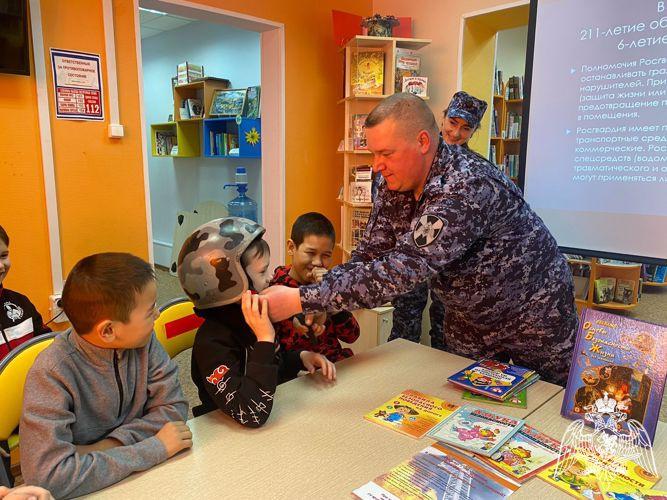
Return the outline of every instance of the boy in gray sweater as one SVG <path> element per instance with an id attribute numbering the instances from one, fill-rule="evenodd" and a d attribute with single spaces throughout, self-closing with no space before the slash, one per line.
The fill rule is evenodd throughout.
<path id="1" fill-rule="evenodd" d="M 179 385 L 176 365 L 171 361 L 153 333 L 154 322 L 157 317 L 155 276 L 151 266 L 138 257 L 122 253 L 102 253 L 83 258 L 70 272 L 63 291 L 63 307 L 73 327 L 57 336 L 52 344 L 39 355 L 27 376 L 20 430 L 21 466 L 24 482 L 47 488 L 57 498 L 80 496 L 103 488 L 123 479 L 133 472 L 149 469 L 192 445 L 192 435 L 184 422 L 189 407 Z"/>

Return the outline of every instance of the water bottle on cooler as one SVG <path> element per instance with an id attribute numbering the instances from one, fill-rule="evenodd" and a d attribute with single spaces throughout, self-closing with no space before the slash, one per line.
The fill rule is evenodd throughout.
<path id="1" fill-rule="evenodd" d="M 257 203 L 246 195 L 248 187 L 247 176 L 247 172 L 245 167 L 236 167 L 235 183 L 225 184 L 224 189 L 231 187 L 235 187 L 239 195 L 226 204 L 230 216 L 246 218 L 258 223 L 257 214 Z"/>

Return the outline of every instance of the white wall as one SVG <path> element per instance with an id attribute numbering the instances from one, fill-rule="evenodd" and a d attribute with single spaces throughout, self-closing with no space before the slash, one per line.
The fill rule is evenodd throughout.
<path id="1" fill-rule="evenodd" d="M 527 35 L 528 27 L 524 26 L 513 29 L 500 31 L 498 33 L 496 59 L 497 69 L 502 70 L 503 74 L 503 78 L 506 82 L 512 76 L 524 76 L 527 45 Z"/>
<path id="2" fill-rule="evenodd" d="M 144 103 L 148 138 L 150 138 L 150 124 L 166 122 L 169 114 L 173 114 L 173 102 L 171 88 L 171 78 L 175 76 L 177 64 L 186 60 L 204 66 L 206 76 L 228 78 L 236 89 L 260 84 L 260 42 L 258 33 L 198 21 L 177 29 L 141 40 L 144 84 Z M 258 203 L 258 213 L 261 218 L 261 159 L 170 158 L 152 157 L 148 140 L 148 160 L 155 263 L 169 267 L 172 250 L 171 245 L 177 211 L 192 210 L 202 201 L 213 200 L 225 204 L 237 195 L 235 189 L 228 189 L 223 192 L 223 185 L 234 181 L 234 171 L 237 166 L 247 166 L 249 187 L 248 195 Z"/>

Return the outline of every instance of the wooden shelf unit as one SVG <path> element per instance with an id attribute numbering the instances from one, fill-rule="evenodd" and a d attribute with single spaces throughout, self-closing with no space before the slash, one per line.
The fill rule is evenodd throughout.
<path id="1" fill-rule="evenodd" d="M 354 225 L 353 214 L 370 213 L 372 203 L 353 203 L 350 198 L 349 189 L 353 169 L 358 166 L 365 165 L 372 165 L 371 151 L 360 149 L 354 149 L 353 144 L 352 124 L 354 115 L 368 114 L 380 101 L 394 93 L 396 49 L 400 48 L 418 50 L 430 44 L 432 40 L 384 37 L 356 36 L 347 42 L 341 50 L 344 55 L 343 65 L 344 91 L 343 96 L 337 103 L 344 105 L 344 146 L 342 151 L 338 151 L 343 157 L 343 198 L 341 202 L 341 242 L 337 245 L 343 252 L 343 261 L 347 261 L 354 248 L 353 231 L 359 232 L 358 224 Z M 381 95 L 353 95 L 351 85 L 351 63 L 353 54 L 365 49 L 378 49 L 384 53 L 384 63 L 383 86 Z"/>
<path id="2" fill-rule="evenodd" d="M 197 118 L 186 119 L 187 121 L 198 120 L 211 117 L 209 113 L 213 96 L 215 90 L 221 90 L 228 89 L 230 85 L 229 80 L 211 77 L 206 77 L 205 79 L 190 83 L 173 86 L 174 108 L 174 117 L 176 121 L 182 120 L 179 110 L 183 100 L 190 98 L 195 99 L 200 99 L 202 104 L 204 113 L 203 117 Z"/>
<path id="3" fill-rule="evenodd" d="M 590 273 L 588 277 L 588 287 L 586 298 L 575 298 L 575 302 L 579 313 L 583 307 L 612 310 L 628 310 L 637 307 L 641 273 L 641 264 L 625 265 L 618 264 L 600 263 L 596 257 L 589 260 L 575 259 L 568 259 L 569 265 L 590 266 Z M 595 280 L 599 278 L 610 277 L 618 279 L 634 280 L 635 284 L 631 304 L 625 304 L 617 302 L 595 303 Z"/>
<path id="4" fill-rule="evenodd" d="M 503 170 L 502 166 L 505 160 L 505 154 L 516 155 L 520 155 L 521 138 L 508 138 L 504 137 L 506 127 L 509 121 L 508 116 L 509 111 L 522 114 L 523 99 L 504 99 L 506 84 L 503 84 L 503 95 L 493 94 L 491 113 L 491 121 L 494 121 L 494 110 L 498 110 L 499 123 L 497 132 L 501 135 L 490 137 L 489 150 L 489 159 L 491 155 L 491 146 L 495 146 L 495 163 L 499 169 Z M 513 181 L 518 183 L 518 164 L 517 166 L 517 175 L 510 175 L 509 169 L 505 172 Z"/>
<path id="5" fill-rule="evenodd" d="M 189 158 L 200 156 L 200 121 L 190 120 L 157 124 L 151 124 L 151 152 L 154 157 Z M 160 131 L 169 132 L 176 136 L 178 148 L 178 154 L 157 155 L 156 140 L 156 132 Z"/>

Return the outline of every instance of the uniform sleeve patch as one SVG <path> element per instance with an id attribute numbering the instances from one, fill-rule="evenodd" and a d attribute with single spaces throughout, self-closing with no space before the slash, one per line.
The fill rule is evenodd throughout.
<path id="1" fill-rule="evenodd" d="M 444 221 L 437 216 L 429 214 L 421 216 L 413 232 L 413 239 L 417 247 L 425 247 L 429 245 L 437 239 L 445 225 Z"/>

